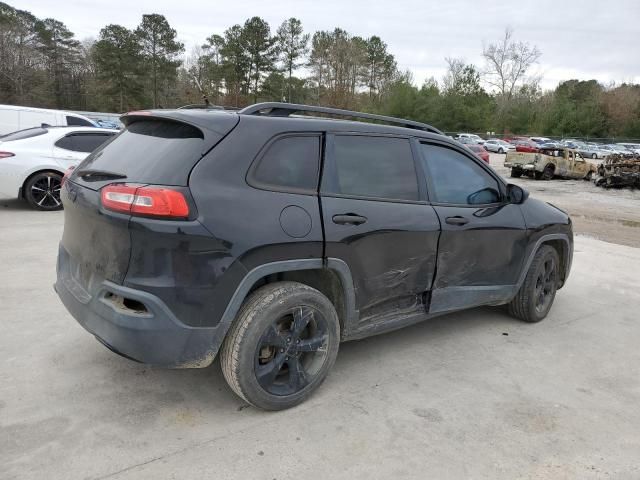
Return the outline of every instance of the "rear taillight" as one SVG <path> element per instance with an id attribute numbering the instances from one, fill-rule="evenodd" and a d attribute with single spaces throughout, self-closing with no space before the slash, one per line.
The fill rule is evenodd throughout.
<path id="1" fill-rule="evenodd" d="M 15 154 L 11 152 L 1 151 L 0 152 L 0 158 L 7 158 L 15 156 Z"/>
<path id="2" fill-rule="evenodd" d="M 75 166 L 70 166 L 65 172 L 62 178 L 61 183 L 61 187 L 63 186 L 75 168 Z"/>
<path id="3" fill-rule="evenodd" d="M 104 207 L 113 211 L 130 213 L 134 215 L 144 215 L 168 218 L 187 218 L 189 214 L 189 207 L 186 198 L 181 192 L 167 187 L 151 186 L 146 187 L 127 184 L 110 184 L 101 189 L 101 200 Z"/>

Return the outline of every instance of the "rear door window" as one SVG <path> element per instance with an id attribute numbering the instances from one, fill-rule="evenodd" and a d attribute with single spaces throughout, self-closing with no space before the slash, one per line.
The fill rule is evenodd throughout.
<path id="1" fill-rule="evenodd" d="M 280 190 L 303 191 L 315 192 L 317 188 L 320 160 L 320 135 L 293 135 L 277 139 L 268 146 L 266 151 L 258 161 L 250 173 L 249 180 L 252 185 L 261 188 Z"/>
<path id="2" fill-rule="evenodd" d="M 77 133 L 75 134 L 70 134 L 58 140 L 55 144 L 56 147 L 77 152 L 85 153 L 89 153 L 95 150 L 106 141 L 114 135 L 107 133 Z"/>
<path id="3" fill-rule="evenodd" d="M 336 175 L 335 185 L 331 187 L 334 193 L 351 196 L 376 198 L 392 200 L 402 200 L 415 201 L 419 200 L 419 193 L 416 172 L 411 147 L 409 140 L 404 138 L 368 136 L 364 135 L 335 135 L 333 145 L 333 153 Z"/>

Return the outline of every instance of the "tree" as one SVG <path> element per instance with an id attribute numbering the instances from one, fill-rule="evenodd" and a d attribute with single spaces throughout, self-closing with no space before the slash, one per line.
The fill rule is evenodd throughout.
<path id="1" fill-rule="evenodd" d="M 155 109 L 158 105 L 159 84 L 176 79 L 176 68 L 182 63 L 175 58 L 184 51 L 184 45 L 176 39 L 177 34 L 163 15 L 155 14 L 145 14 L 135 32 L 139 40 L 143 60 L 150 71 L 151 76 L 152 104 Z"/>
<path id="2" fill-rule="evenodd" d="M 242 45 L 249 63 L 248 77 L 250 90 L 253 95 L 254 103 L 257 99 L 259 89 L 264 76 L 268 73 L 274 70 L 275 58 L 277 53 L 275 48 L 276 38 L 270 37 L 270 28 L 267 22 L 259 17 L 253 17 L 245 22 L 241 35 Z"/>
<path id="3" fill-rule="evenodd" d="M 111 24 L 101 30 L 99 39 L 96 43 L 93 50 L 93 57 L 96 63 L 97 75 L 104 83 L 105 92 L 117 96 L 117 103 L 109 102 L 109 108 L 122 112 L 130 108 L 132 101 L 139 101 L 143 89 L 140 80 L 140 68 L 141 56 L 138 36 L 133 32 L 122 26 Z"/>
<path id="4" fill-rule="evenodd" d="M 502 39 L 498 42 L 490 44 L 482 50 L 486 62 L 485 81 L 493 87 L 497 88 L 498 94 L 509 99 L 513 94 L 517 86 L 525 80 L 527 72 L 533 64 L 537 62 L 541 55 L 537 47 L 524 42 L 516 42 L 512 39 L 513 30 L 507 28 Z"/>
<path id="5" fill-rule="evenodd" d="M 277 47 L 280 58 L 283 64 L 283 70 L 288 72 L 287 83 L 287 101 L 291 102 L 292 80 L 293 72 L 304 64 L 303 59 L 308 52 L 309 34 L 304 34 L 301 21 L 295 18 L 290 18 L 281 24 L 277 31 Z"/>
<path id="6" fill-rule="evenodd" d="M 38 49 L 43 57 L 50 80 L 52 84 L 56 107 L 60 109 L 64 107 L 68 84 L 68 74 L 70 69 L 73 64 L 78 62 L 80 43 L 74 39 L 74 34 L 61 22 L 54 19 L 48 18 L 36 23 L 36 29 L 39 39 Z"/>
<path id="7" fill-rule="evenodd" d="M 243 45 L 243 29 L 241 25 L 235 25 L 224 31 L 224 41 L 221 48 L 223 74 L 225 81 L 226 90 L 228 95 L 233 97 L 235 107 L 239 106 L 240 99 L 240 95 L 248 93 L 248 83 L 249 67 L 250 61 Z"/>
<path id="8" fill-rule="evenodd" d="M 366 83 L 369 89 L 369 96 L 379 95 L 383 91 L 385 84 L 391 80 L 396 73 L 397 69 L 396 63 L 393 55 L 389 54 L 387 50 L 387 44 L 381 40 L 379 36 L 373 36 L 366 40 Z"/>

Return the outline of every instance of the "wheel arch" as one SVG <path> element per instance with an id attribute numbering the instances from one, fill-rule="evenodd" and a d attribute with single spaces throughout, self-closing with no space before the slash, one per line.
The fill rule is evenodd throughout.
<path id="1" fill-rule="evenodd" d="M 18 194 L 18 198 L 25 199 L 24 193 L 26 185 L 31 178 L 36 175 L 42 173 L 54 173 L 59 175 L 64 176 L 64 172 L 53 167 L 39 167 L 31 171 L 30 171 L 22 181 L 19 188 Z"/>
<path id="2" fill-rule="evenodd" d="M 289 260 L 273 262 L 258 266 L 248 272 L 237 287 L 223 314 L 218 329 L 218 343 L 222 343 L 246 298 L 254 291 L 264 285 L 279 281 L 295 281 L 313 287 L 325 295 L 333 304 L 336 309 L 339 318 L 342 338 L 348 335 L 357 322 L 358 314 L 355 308 L 355 290 L 349 267 L 343 260 L 330 258 L 328 259 L 309 259 Z"/>
<path id="3" fill-rule="evenodd" d="M 518 288 L 523 284 L 530 266 L 538 250 L 544 245 L 552 246 L 558 253 L 560 260 L 561 272 L 560 270 L 561 283 L 558 288 L 562 287 L 568 277 L 571 267 L 573 252 L 573 245 L 567 234 L 559 233 L 550 234 L 544 235 L 537 240 L 534 246 L 531 250 L 523 267 L 517 284 Z"/>

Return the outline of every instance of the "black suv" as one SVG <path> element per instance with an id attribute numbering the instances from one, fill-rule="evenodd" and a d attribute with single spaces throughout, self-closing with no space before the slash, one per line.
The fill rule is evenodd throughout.
<path id="1" fill-rule="evenodd" d="M 303 401 L 320 385 L 335 361 L 340 342 L 386 332 L 448 312 L 479 306 L 508 304 L 512 315 L 532 323 L 544 319 L 570 271 L 573 246 L 571 220 L 563 210 L 531 198 L 518 186 L 508 184 L 470 151 L 429 125 L 388 117 L 320 107 L 266 102 L 235 112 L 215 110 L 134 111 L 121 117 L 127 128 L 83 161 L 64 181 L 65 226 L 58 257 L 56 292 L 79 323 L 112 351 L 142 363 L 174 367 L 206 367 L 220 351 L 223 374 L 234 391 L 247 402 L 265 409 L 284 409 Z M 329 115 L 368 121 L 338 120 Z"/>

